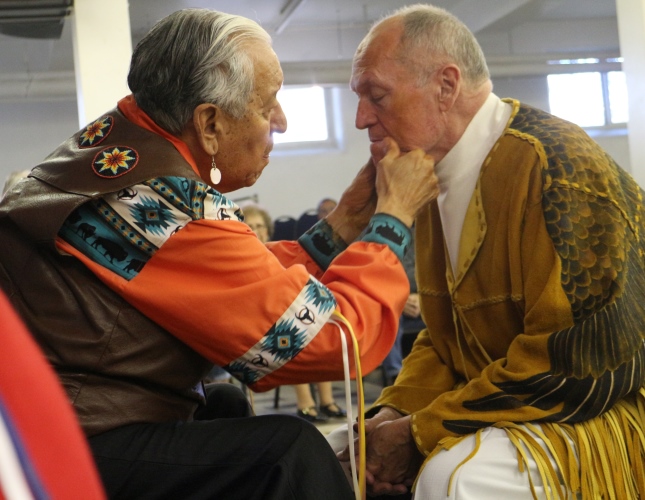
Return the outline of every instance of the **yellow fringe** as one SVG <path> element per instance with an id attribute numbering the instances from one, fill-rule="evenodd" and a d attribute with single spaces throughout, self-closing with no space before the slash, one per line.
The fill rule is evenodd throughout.
<path id="1" fill-rule="evenodd" d="M 638 392 L 627 397 L 616 404 L 612 409 L 593 419 L 578 424 L 532 423 L 519 424 L 508 422 L 498 422 L 494 426 L 505 430 L 518 452 L 518 469 L 523 472 L 530 457 L 537 465 L 540 479 L 548 499 L 565 500 L 579 496 L 584 500 L 622 500 L 645 499 L 645 388 L 641 388 Z M 464 438 L 460 436 L 443 439 L 432 453 L 427 457 L 426 462 L 442 449 L 450 449 Z M 472 453 L 457 466 L 450 479 L 449 492 L 452 487 L 452 480 L 456 471 L 475 455 L 480 445 L 480 430 L 476 434 L 476 446 Z M 533 497 L 538 498 L 534 486 L 535 478 L 529 477 Z M 538 444 L 534 436 L 540 437 L 546 444 L 548 451 Z M 556 468 L 550 463 L 553 458 Z"/>
<path id="2" fill-rule="evenodd" d="M 465 463 L 471 459 L 477 452 L 479 449 L 481 441 L 481 432 L 477 432 L 475 438 L 475 445 L 473 451 L 459 464 L 457 466 L 455 470 L 451 475 L 449 482 L 448 489 L 448 496 L 450 496 L 453 481 L 455 472 Z"/>

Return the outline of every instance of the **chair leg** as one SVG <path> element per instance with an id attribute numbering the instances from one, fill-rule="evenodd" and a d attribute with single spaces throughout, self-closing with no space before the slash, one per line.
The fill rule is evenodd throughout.
<path id="1" fill-rule="evenodd" d="M 385 367 L 382 364 L 380 367 L 382 379 L 382 384 L 384 388 L 392 384 L 391 383 L 386 371 Z"/>
<path id="2" fill-rule="evenodd" d="M 274 403 L 273 405 L 274 409 L 278 409 L 279 408 L 280 390 L 280 386 L 277 386 L 274 391 Z"/>

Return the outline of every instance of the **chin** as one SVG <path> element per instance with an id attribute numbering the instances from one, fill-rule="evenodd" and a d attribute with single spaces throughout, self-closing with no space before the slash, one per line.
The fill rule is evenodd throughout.
<path id="1" fill-rule="evenodd" d="M 383 159 L 384 155 L 379 152 L 380 153 L 372 154 L 371 156 L 372 162 L 376 165 Z"/>
<path id="2" fill-rule="evenodd" d="M 385 155 L 383 150 L 383 146 L 381 142 L 375 142 L 370 145 L 370 151 L 372 160 L 376 165 Z"/>
<path id="3" fill-rule="evenodd" d="M 258 175 L 258 177 L 251 179 L 250 178 L 244 187 L 250 187 L 254 185 L 257 181 L 259 177 Z"/>

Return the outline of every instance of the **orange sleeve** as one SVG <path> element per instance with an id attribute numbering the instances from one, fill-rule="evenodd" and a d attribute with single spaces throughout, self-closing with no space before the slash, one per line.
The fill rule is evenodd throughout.
<path id="1" fill-rule="evenodd" d="M 324 271 L 308 253 L 304 251 L 302 247 L 297 241 L 291 240 L 269 242 L 265 245 L 273 253 L 283 266 L 288 267 L 292 265 L 299 264 L 303 265 L 311 275 L 319 279 L 323 276 Z"/>
<path id="2" fill-rule="evenodd" d="M 77 257 L 113 289 L 139 310 L 213 362 L 224 367 L 258 391 L 267 390 L 277 385 L 337 379 L 343 378 L 341 347 L 338 328 L 327 322 L 336 308 L 351 322 L 360 347 L 363 370 L 367 373 L 377 367 L 389 351 L 396 335 L 397 325 L 409 288 L 405 272 L 398 257 L 385 244 L 357 242 L 338 255 L 324 272 L 310 259 L 298 243 L 277 246 L 282 260 L 291 262 L 288 268 L 254 236 L 246 224 L 235 220 L 202 220 L 189 222 L 161 246 L 134 278 L 127 280 L 96 262 L 62 239 L 57 240 L 60 249 Z M 317 271 L 318 279 L 311 275 L 308 269 Z"/>

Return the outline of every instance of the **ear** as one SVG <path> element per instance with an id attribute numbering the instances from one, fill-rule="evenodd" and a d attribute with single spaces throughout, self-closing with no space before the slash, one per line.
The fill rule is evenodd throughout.
<path id="1" fill-rule="evenodd" d="M 196 107 L 193 113 L 193 124 L 197 141 L 205 153 L 210 156 L 214 156 L 218 152 L 219 146 L 218 141 L 218 137 L 221 133 L 223 114 L 222 110 L 216 105 L 209 103 L 202 103 Z"/>
<path id="2" fill-rule="evenodd" d="M 453 64 L 448 64 L 439 70 L 439 83 L 440 87 L 439 98 L 440 106 L 445 110 L 449 110 L 453 105 L 459 96 L 461 88 L 461 73 L 459 67 Z"/>

